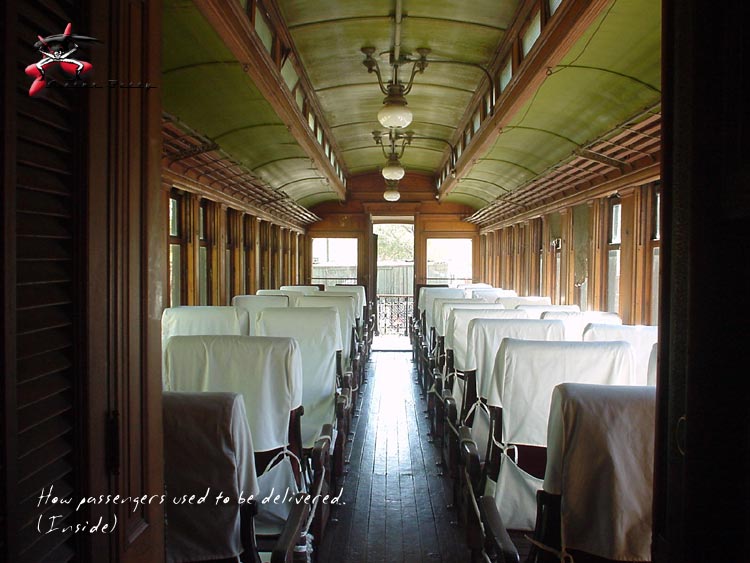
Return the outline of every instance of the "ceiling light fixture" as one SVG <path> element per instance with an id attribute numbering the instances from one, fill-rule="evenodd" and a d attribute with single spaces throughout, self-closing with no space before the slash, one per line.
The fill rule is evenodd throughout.
<path id="1" fill-rule="evenodd" d="M 383 196 L 386 201 L 393 202 L 400 200 L 400 193 L 398 190 L 398 180 L 386 180 L 386 185 L 387 189 L 384 191 Z"/>
<path id="2" fill-rule="evenodd" d="M 377 131 L 372 132 L 375 143 L 381 147 L 383 154 L 386 159 L 386 163 L 381 170 L 382 175 L 386 181 L 397 181 L 402 179 L 405 174 L 405 170 L 400 160 L 403 156 L 406 146 L 410 144 L 413 136 L 411 132 L 397 132 L 393 129 L 389 129 L 387 134 Z M 385 148 L 388 144 L 388 149 Z"/>
<path id="3" fill-rule="evenodd" d="M 430 49 L 424 48 L 416 49 L 419 54 L 419 59 L 412 60 L 407 57 L 394 58 L 393 53 L 390 54 L 390 65 L 393 69 L 391 82 L 384 84 L 377 60 L 373 56 L 375 47 L 364 47 L 360 50 L 365 54 L 364 65 L 370 73 L 375 73 L 381 90 L 384 95 L 383 106 L 378 113 L 378 119 L 383 127 L 392 128 L 406 128 L 412 122 L 413 114 L 407 106 L 406 96 L 411 90 L 416 73 L 423 73 L 428 64 L 427 59 Z M 400 66 L 412 64 L 411 74 L 407 83 L 402 83 L 399 79 Z"/>

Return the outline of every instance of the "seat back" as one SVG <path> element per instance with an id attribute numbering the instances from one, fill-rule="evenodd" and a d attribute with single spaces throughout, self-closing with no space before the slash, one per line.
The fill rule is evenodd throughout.
<path id="1" fill-rule="evenodd" d="M 421 291 L 419 302 L 420 312 L 424 312 L 425 316 L 425 325 L 428 331 L 430 328 L 435 326 L 434 320 L 432 316 L 434 300 L 437 298 L 464 299 L 465 295 L 464 289 L 450 288 L 439 288 L 423 287 Z"/>
<path id="2" fill-rule="evenodd" d="M 335 402 L 337 384 L 336 375 L 336 352 L 342 349 L 341 327 L 337 308 L 332 307 L 301 307 L 284 309 L 267 309 L 259 312 L 257 324 L 257 333 L 262 336 L 285 336 L 293 338 L 299 343 L 303 368 L 303 386 L 302 403 L 305 413 L 302 420 L 302 441 L 305 448 L 311 448 L 319 436 L 322 426 L 326 424 L 333 424 L 335 420 Z"/>
<path id="3" fill-rule="evenodd" d="M 574 341 L 579 341 L 583 340 L 583 332 L 587 324 L 591 323 L 612 324 L 618 325 L 622 324 L 622 319 L 615 313 L 610 312 L 592 311 L 574 312 L 576 311 L 552 311 L 546 310 L 541 315 L 541 319 L 557 320 L 561 320 L 565 325 L 566 334 L 564 339 Z"/>
<path id="4" fill-rule="evenodd" d="M 470 321 L 468 327 L 467 351 L 465 369 L 476 371 L 476 386 L 479 397 L 487 397 L 486 385 L 491 377 L 499 348 L 504 338 L 512 338 L 516 339 L 561 341 L 564 337 L 564 328 L 561 321 L 549 320 L 498 318 L 475 318 Z M 508 310 L 507 313 L 521 313 L 516 310 Z"/>
<path id="5" fill-rule="evenodd" d="M 530 458 L 539 454 L 539 450 L 525 446 L 546 447 L 550 400 L 555 386 L 566 382 L 614 385 L 631 385 L 634 377 L 634 361 L 630 345 L 625 342 L 605 342 L 535 341 L 506 338 L 502 341 L 487 392 L 487 404 L 501 409 L 501 416 L 493 433 L 505 445 L 501 452 L 494 497 L 502 518 L 511 529 L 531 530 L 534 526 L 536 506 L 536 492 L 541 486 L 541 479 L 527 472 Z M 505 449 L 510 445 L 516 445 L 515 449 Z"/>
<path id="6" fill-rule="evenodd" d="M 315 292 L 321 291 L 320 285 L 283 285 L 278 289 L 282 290 L 302 292 L 306 295 Z"/>
<path id="7" fill-rule="evenodd" d="M 176 336 L 169 339 L 166 350 L 165 391 L 192 392 L 233 392 L 242 395 L 245 403 L 248 422 L 253 436 L 256 452 L 270 451 L 288 446 L 292 441 L 289 435 L 290 413 L 302 404 L 303 394 L 303 379 L 302 358 L 299 345 L 291 338 L 265 338 L 245 336 Z"/>
<path id="8" fill-rule="evenodd" d="M 583 335 L 583 341 L 627 341 L 632 346 L 635 357 L 636 385 L 648 385 L 649 360 L 653 346 L 658 340 L 658 327 L 654 326 L 634 325 L 613 325 L 592 323 L 586 326 Z"/>
<path id="9" fill-rule="evenodd" d="M 563 552 L 574 549 L 612 560 L 647 561 L 651 559 L 652 498 L 656 396 L 654 387 L 635 386 L 585 385 L 566 383 L 557 386 L 552 395 L 548 429 L 547 461 L 543 488 L 548 493 L 560 495 L 561 545 Z"/>
<path id="10" fill-rule="evenodd" d="M 263 289 L 256 291 L 256 295 L 261 296 L 287 296 L 289 301 L 288 306 L 291 307 L 296 307 L 299 299 L 306 294 L 300 291 L 284 290 L 279 290 Z"/>
<path id="11" fill-rule="evenodd" d="M 169 524 L 166 536 L 166 558 L 169 563 L 174 562 L 224 558 L 238 555 L 243 552 L 240 505 L 236 501 L 240 494 L 246 499 L 251 495 L 257 497 L 259 490 L 256 472 L 253 443 L 242 396 L 235 393 L 186 393 L 164 392 L 163 397 L 164 459 L 165 486 L 170 499 L 193 495 L 200 499 L 209 487 L 212 497 L 217 490 L 234 500 L 230 503 L 218 505 L 210 499 L 200 504 L 177 504 L 166 501 L 165 508 Z"/>
<path id="12" fill-rule="evenodd" d="M 546 296 L 508 296 L 506 297 L 499 297 L 495 299 L 495 303 L 502 303 L 506 309 L 513 309 L 520 305 L 551 305 L 551 299 Z"/>
<path id="13" fill-rule="evenodd" d="M 352 295 L 347 294 L 325 295 L 329 292 L 320 292 L 320 295 L 312 294 L 301 298 L 298 303 L 298 307 L 333 307 L 337 309 L 339 321 L 343 355 L 347 360 L 350 359 L 350 355 L 352 344 L 352 329 L 356 327 L 356 319 L 355 312 L 356 302 Z"/>
<path id="14" fill-rule="evenodd" d="M 648 368 L 647 381 L 647 385 L 651 386 L 655 386 L 657 382 L 658 356 L 658 342 L 653 344 L 649 359 Z"/>
<path id="15" fill-rule="evenodd" d="M 447 318 L 450 308 L 445 308 L 450 304 L 481 305 L 476 302 L 468 298 L 441 298 L 443 297 L 434 299 L 433 304 L 433 315 L 435 332 L 439 336 L 445 336 L 445 326 L 447 322 Z"/>
<path id="16" fill-rule="evenodd" d="M 362 318 L 363 309 L 367 304 L 367 300 L 365 287 L 360 285 L 338 285 L 327 287 L 326 292 L 338 292 L 346 294 L 353 292 L 356 294 L 357 301 L 356 306 L 356 313 L 357 318 Z"/>
<path id="17" fill-rule="evenodd" d="M 505 297 L 517 297 L 517 293 L 513 290 L 509 290 L 500 288 L 487 288 L 485 289 L 480 288 L 476 289 L 473 289 L 470 298 L 490 303 L 494 303 L 498 298 Z"/>
<path id="18" fill-rule="evenodd" d="M 546 312 L 580 312 L 580 309 L 578 305 L 559 305 L 537 304 L 519 304 L 514 308 L 524 310 L 528 313 L 529 318 L 541 318 L 542 314 Z"/>
<path id="19" fill-rule="evenodd" d="M 244 310 L 229 306 L 182 306 L 164 309 L 161 322 L 162 336 L 162 350 L 166 348 L 167 340 L 172 336 L 203 335 L 247 335 L 249 331 L 248 313 Z"/>
<path id="20" fill-rule="evenodd" d="M 499 304 L 493 304 L 489 307 L 474 308 L 470 306 L 466 308 L 452 308 L 449 314 L 446 326 L 446 333 L 445 344 L 446 350 L 453 350 L 454 366 L 457 370 L 462 371 L 468 370 L 466 361 L 467 353 L 469 324 L 472 320 L 481 318 L 488 319 L 514 319 L 525 318 L 523 311 L 510 311 L 505 309 Z"/>
<path id="21" fill-rule="evenodd" d="M 250 336 L 254 336 L 256 332 L 255 328 L 257 313 L 261 310 L 271 307 L 288 307 L 290 300 L 289 295 L 238 295 L 232 298 L 232 306 L 236 307 L 247 312 L 248 318 L 248 330 Z"/>

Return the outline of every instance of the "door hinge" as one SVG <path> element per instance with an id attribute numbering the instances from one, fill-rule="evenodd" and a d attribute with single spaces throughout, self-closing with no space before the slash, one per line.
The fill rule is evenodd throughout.
<path id="1" fill-rule="evenodd" d="M 109 473 L 113 475 L 119 475 L 120 469 L 120 416 L 119 411 L 115 410 L 109 413 L 107 423 L 106 454 L 106 464 Z"/>

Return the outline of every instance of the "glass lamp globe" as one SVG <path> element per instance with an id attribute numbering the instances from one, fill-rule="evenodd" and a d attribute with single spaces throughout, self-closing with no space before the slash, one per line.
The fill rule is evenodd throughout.
<path id="1" fill-rule="evenodd" d="M 411 124 L 413 117 L 412 113 L 406 105 L 405 99 L 402 103 L 394 103 L 391 101 L 386 102 L 378 113 L 378 120 L 384 128 L 403 128 L 407 127 Z"/>
<path id="2" fill-rule="evenodd" d="M 382 170 L 382 176 L 387 180 L 397 181 L 402 179 L 405 175 L 405 171 L 399 160 L 395 155 L 391 155 Z"/>
<path id="3" fill-rule="evenodd" d="M 396 189 L 390 188 L 384 191 L 383 196 L 386 201 L 393 202 L 400 200 L 400 192 Z"/>

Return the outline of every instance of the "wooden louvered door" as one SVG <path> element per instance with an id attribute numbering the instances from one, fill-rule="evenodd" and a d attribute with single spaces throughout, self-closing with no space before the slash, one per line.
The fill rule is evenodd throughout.
<path id="1" fill-rule="evenodd" d="M 30 81 L 23 69 L 40 58 L 33 45 L 39 35 L 60 34 L 71 21 L 75 33 L 97 36 L 103 44 L 83 51 L 81 59 L 93 61 L 95 79 L 158 82 L 159 52 L 159 4 L 113 0 L 8 0 L 0 6 L 4 64 L 0 92 L 3 184 L 0 253 L 0 323 L 3 329 L 0 434 L 0 562 L 26 563 L 80 561 L 163 562 L 163 507 L 87 506 L 76 512 L 75 504 L 82 496 L 114 494 L 138 496 L 163 493 L 161 451 L 159 318 L 161 310 L 161 289 L 166 277 L 163 234 L 164 205 L 159 188 L 159 97 L 157 89 L 47 89 L 37 98 L 28 97 Z M 64 526 L 95 523 L 99 517 L 118 526 L 113 534 L 74 533 Z M 54 496 L 73 499 L 73 505 L 39 504 L 40 494 L 52 487 Z"/>

